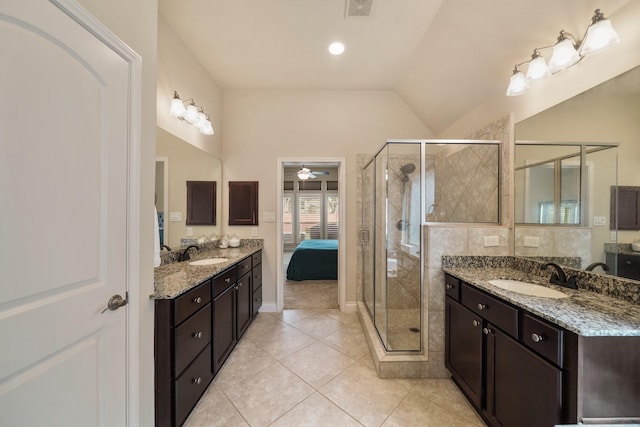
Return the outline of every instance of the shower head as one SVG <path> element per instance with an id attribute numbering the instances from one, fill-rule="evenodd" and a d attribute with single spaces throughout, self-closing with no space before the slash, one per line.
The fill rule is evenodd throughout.
<path id="1" fill-rule="evenodd" d="M 413 173 L 415 170 L 415 165 L 412 163 L 408 163 L 402 166 L 401 166 L 400 170 L 402 174 L 407 175 Z"/>

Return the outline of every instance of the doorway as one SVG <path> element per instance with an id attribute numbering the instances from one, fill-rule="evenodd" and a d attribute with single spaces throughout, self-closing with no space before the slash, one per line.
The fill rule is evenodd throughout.
<path id="1" fill-rule="evenodd" d="M 278 245 L 277 280 L 277 309 L 324 308 L 336 308 L 344 306 L 344 241 L 342 237 L 345 222 L 344 217 L 344 159 L 327 158 L 297 159 L 278 159 L 278 198 L 279 204 L 277 237 Z"/>

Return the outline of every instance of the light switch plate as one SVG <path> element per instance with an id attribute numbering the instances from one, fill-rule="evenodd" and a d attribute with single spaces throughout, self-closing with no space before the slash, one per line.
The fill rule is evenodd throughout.
<path id="1" fill-rule="evenodd" d="M 182 212 L 170 212 L 169 220 L 172 222 L 177 222 L 182 221 Z"/>
<path id="2" fill-rule="evenodd" d="M 596 226 L 605 226 L 606 224 L 606 217 L 602 216 L 594 216 L 593 219 L 593 225 Z"/>
<path id="3" fill-rule="evenodd" d="M 539 247 L 539 237 L 527 236 L 525 236 L 523 245 L 526 247 Z"/>
<path id="4" fill-rule="evenodd" d="M 268 222 L 274 222 L 276 221 L 276 217 L 275 212 L 264 212 L 263 215 L 263 221 Z"/>
<path id="5" fill-rule="evenodd" d="M 495 247 L 499 246 L 499 237 L 497 236 L 484 236 L 484 247 Z"/>

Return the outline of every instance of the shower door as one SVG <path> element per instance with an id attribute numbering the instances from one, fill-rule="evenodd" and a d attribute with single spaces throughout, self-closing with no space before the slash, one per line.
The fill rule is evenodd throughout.
<path id="1" fill-rule="evenodd" d="M 374 283 L 374 246 L 372 238 L 375 225 L 374 218 L 375 188 L 375 165 L 372 161 L 362 170 L 362 228 L 360 232 L 360 241 L 362 245 L 363 264 L 362 278 L 363 300 L 373 320 L 374 314 L 374 291 L 373 287 Z"/>

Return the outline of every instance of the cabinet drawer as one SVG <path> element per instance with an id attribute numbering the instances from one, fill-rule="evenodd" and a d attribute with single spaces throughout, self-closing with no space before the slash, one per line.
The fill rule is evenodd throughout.
<path id="1" fill-rule="evenodd" d="M 173 376 L 174 378 L 180 374 L 192 360 L 211 340 L 211 302 L 204 308 L 198 312 L 175 329 L 175 341 L 174 348 L 175 360 Z"/>
<path id="2" fill-rule="evenodd" d="M 175 425 L 181 425 L 185 420 L 204 392 L 213 378 L 211 367 L 211 345 L 208 345 L 182 374 L 175 382 L 175 398 L 174 402 L 175 406 Z"/>
<path id="3" fill-rule="evenodd" d="M 175 311 L 174 317 L 175 321 L 174 325 L 178 325 L 198 310 L 211 301 L 211 281 L 207 279 L 207 281 L 199 285 L 193 289 L 175 299 L 174 309 Z"/>
<path id="4" fill-rule="evenodd" d="M 460 280 L 452 276 L 445 274 L 445 290 L 447 295 L 458 301 L 460 300 Z"/>
<path id="5" fill-rule="evenodd" d="M 517 339 L 518 335 L 518 310 L 514 307 L 468 285 L 462 282 L 461 287 L 461 299 L 462 303 L 474 312 Z"/>
<path id="6" fill-rule="evenodd" d="M 252 266 L 254 267 L 262 263 L 262 251 L 260 251 L 252 255 Z"/>
<path id="7" fill-rule="evenodd" d="M 241 261 L 236 265 L 237 273 L 236 272 L 238 278 L 242 277 L 250 271 L 252 267 L 252 262 L 251 257 L 249 257 Z"/>
<path id="8" fill-rule="evenodd" d="M 236 268 L 233 267 L 221 273 L 213 278 L 213 296 L 214 298 L 223 292 L 230 286 L 235 283 L 236 279 Z"/>
<path id="9" fill-rule="evenodd" d="M 254 289 L 255 289 L 259 288 L 262 284 L 262 270 L 260 266 L 257 266 L 259 267 L 253 269 L 253 282 L 252 284 Z"/>
<path id="10" fill-rule="evenodd" d="M 262 289 L 263 288 L 259 287 L 253 291 L 252 310 L 252 311 L 254 318 L 257 314 L 262 304 Z"/>
<path id="11" fill-rule="evenodd" d="M 562 362 L 563 334 L 562 329 L 543 320 L 535 317 L 525 312 L 522 321 L 522 340 L 526 346 L 532 350 L 556 365 L 562 368 Z"/>

